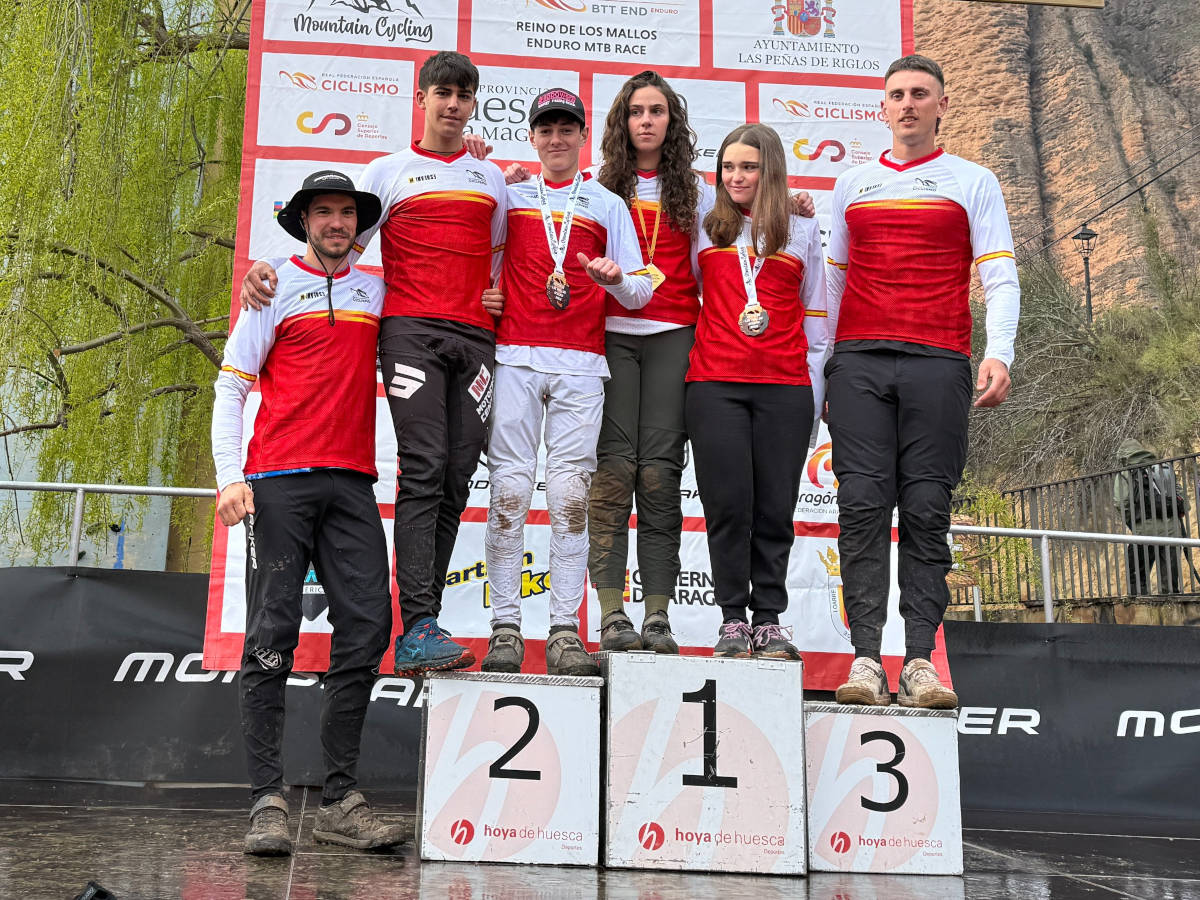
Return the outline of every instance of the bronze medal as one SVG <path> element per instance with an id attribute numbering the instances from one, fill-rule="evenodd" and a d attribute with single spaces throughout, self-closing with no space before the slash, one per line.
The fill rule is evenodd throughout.
<path id="1" fill-rule="evenodd" d="M 755 337 L 761 335 L 767 330 L 769 323 L 769 316 L 767 312 L 760 304 L 755 303 L 745 307 L 738 319 L 740 330 L 749 337 Z"/>
<path id="2" fill-rule="evenodd" d="M 570 296 L 570 287 L 564 274 L 556 271 L 547 278 L 545 293 L 552 307 L 558 310 L 565 310 L 569 304 Z"/>

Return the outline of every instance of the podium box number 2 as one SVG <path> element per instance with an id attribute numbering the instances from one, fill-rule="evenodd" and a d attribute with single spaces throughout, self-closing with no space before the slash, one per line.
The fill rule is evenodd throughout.
<path id="1" fill-rule="evenodd" d="M 805 873 L 807 862 L 802 670 L 800 662 L 664 656 L 644 652 L 599 655 L 608 693 L 605 718 L 607 787 L 605 865 L 620 867 L 762 873 Z"/>
<path id="2" fill-rule="evenodd" d="M 810 702 L 805 705 L 809 813 L 810 869 L 820 871 L 961 875 L 963 868 L 956 711 L 927 710 L 898 707 L 862 707 Z"/>
<path id="3" fill-rule="evenodd" d="M 421 788 L 421 858 L 426 859 L 595 866 L 599 858 L 600 756 L 600 711 L 601 679 L 511 674 L 449 673 L 426 678 Z"/>

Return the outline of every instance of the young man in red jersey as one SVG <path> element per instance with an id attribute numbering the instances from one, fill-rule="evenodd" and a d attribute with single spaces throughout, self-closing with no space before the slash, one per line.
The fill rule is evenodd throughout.
<path id="1" fill-rule="evenodd" d="M 546 498 L 551 528 L 550 549 L 549 634 L 546 646 L 547 672 L 565 675 L 599 674 L 579 637 L 577 611 L 584 595 L 588 548 L 588 501 L 604 404 L 604 381 L 610 376 L 604 353 L 607 295 L 633 310 L 649 303 L 653 281 L 644 271 L 640 247 L 626 203 L 579 169 L 580 152 L 588 134 L 583 104 L 573 92 L 558 88 L 541 93 L 533 102 L 530 113 L 531 140 L 543 167 L 535 180 L 509 186 L 508 227 L 501 282 L 506 304 L 497 337 L 496 406 L 488 448 L 491 494 L 485 543 L 494 629 L 482 667 L 485 671 L 519 672 L 525 655 L 521 626 L 521 578 L 524 543 L 523 529 L 533 491 L 538 449 L 544 427 L 546 450 Z"/>
<path id="2" fill-rule="evenodd" d="M 397 439 L 398 467 L 394 530 L 396 577 L 404 633 L 396 643 L 395 670 L 400 675 L 467 667 L 475 661 L 471 650 L 452 641 L 437 621 L 451 555 L 469 493 L 469 481 L 478 464 L 492 405 L 495 350 L 495 322 L 503 297 L 492 286 L 499 273 L 499 251 L 503 244 L 507 209 L 503 176 L 494 164 L 468 156 L 462 136 L 474 106 L 480 74 L 463 54 L 446 51 L 431 56 L 421 67 L 416 103 L 425 113 L 424 137 L 407 149 L 371 161 L 360 182 L 383 199 L 383 216 L 376 227 L 363 233 L 356 250 L 360 252 L 378 230 L 387 291 L 381 329 L 380 360 Z M 269 268 L 258 262 L 243 284 L 243 298 L 252 299 L 268 293 L 260 281 Z"/>
<path id="3" fill-rule="evenodd" d="M 936 133 L 948 105 L 942 72 L 936 62 L 915 54 L 895 61 L 887 71 L 882 106 L 893 135 L 893 146 L 874 163 L 856 166 L 839 176 L 835 186 L 827 265 L 829 332 L 836 342 L 827 369 L 828 420 L 833 444 L 833 467 L 838 480 L 841 573 L 855 656 L 848 679 L 837 691 L 838 702 L 886 706 L 891 699 L 879 656 L 888 592 L 892 508 L 899 508 L 898 578 L 907 649 L 897 697 L 901 706 L 955 708 L 958 697 L 940 681 L 929 659 L 950 595 L 944 579 L 953 561 L 947 544 L 951 496 L 965 466 L 971 386 L 971 317 L 969 298 L 972 262 L 977 266 L 987 305 L 987 344 L 975 384 L 978 408 L 996 406 L 1006 398 L 1019 310 L 1019 288 L 1009 225 L 1000 186 L 991 171 L 936 148 Z"/>
<path id="4" fill-rule="evenodd" d="M 215 389 L 211 440 L 220 493 L 216 512 L 226 527 L 245 521 L 247 542 L 246 627 L 239 694 L 253 805 L 244 851 L 257 855 L 287 855 L 292 849 L 281 762 L 286 686 L 301 625 L 304 577 L 311 561 L 326 591 L 333 630 L 329 667 L 322 694 L 321 737 L 327 774 L 314 829 L 315 839 L 362 849 L 389 846 L 401 841 L 401 828 L 378 821 L 355 786 L 360 737 L 372 685 L 388 641 L 390 600 L 386 545 L 372 485 L 377 476 L 374 450 L 376 381 L 373 350 L 377 343 L 384 290 L 382 280 L 353 268 L 349 260 L 355 237 L 379 219 L 380 201 L 374 194 L 356 191 L 350 179 L 337 171 L 312 173 L 277 218 L 283 229 L 308 245 L 304 257 L 294 256 L 279 265 L 276 302 L 268 308 L 243 312 L 232 329 Z M 242 456 L 243 407 L 254 382 L 261 387 L 261 402 L 244 463 Z"/>

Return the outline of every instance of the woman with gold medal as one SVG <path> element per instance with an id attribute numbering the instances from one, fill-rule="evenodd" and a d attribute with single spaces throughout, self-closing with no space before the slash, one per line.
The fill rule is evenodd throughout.
<path id="1" fill-rule="evenodd" d="M 800 659 L 778 617 L 787 608 L 787 568 L 794 537 L 793 518 L 806 453 L 824 395 L 823 361 L 827 347 L 824 264 L 817 220 L 790 215 L 785 155 L 778 135 L 766 125 L 740 125 L 723 141 L 718 158 L 719 179 L 713 209 L 705 216 L 694 246 L 704 296 L 686 378 L 686 420 L 705 519 L 716 598 L 723 615 L 714 656 Z"/>

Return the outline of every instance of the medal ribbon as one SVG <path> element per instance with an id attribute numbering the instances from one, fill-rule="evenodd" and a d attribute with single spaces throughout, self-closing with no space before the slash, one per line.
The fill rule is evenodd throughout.
<path id="1" fill-rule="evenodd" d="M 554 263 L 554 273 L 563 274 L 563 264 L 565 260 L 574 212 L 583 181 L 582 173 L 577 171 L 564 208 L 560 233 L 556 235 L 552 212 L 550 208 L 548 192 L 543 178 L 540 174 L 536 180 L 540 210 L 545 230 L 550 254 Z"/>
<path id="2" fill-rule="evenodd" d="M 648 235 L 644 215 L 640 201 L 635 196 L 630 204 L 637 210 L 637 216 L 643 239 L 648 246 L 647 264 L 653 264 L 659 232 L 659 227 L 661 215 L 661 203 L 656 210 L 652 237 Z"/>
<path id="3" fill-rule="evenodd" d="M 749 260 L 749 248 L 744 229 L 738 236 L 736 244 L 744 287 L 747 297 L 747 301 L 744 308 L 748 309 L 758 305 L 756 286 L 755 282 L 766 260 L 765 256 L 757 256 L 752 270 Z"/>

